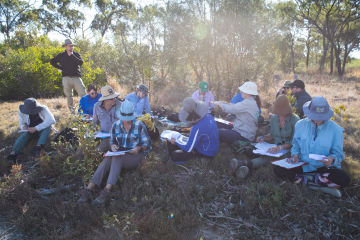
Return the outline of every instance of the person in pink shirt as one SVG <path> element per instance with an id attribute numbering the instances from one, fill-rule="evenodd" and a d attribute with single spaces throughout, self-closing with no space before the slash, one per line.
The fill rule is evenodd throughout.
<path id="1" fill-rule="evenodd" d="M 192 95 L 192 98 L 197 101 L 202 101 L 206 103 L 207 103 L 209 110 L 210 113 L 215 107 L 216 106 L 212 103 L 214 100 L 214 96 L 208 88 L 208 83 L 204 81 L 201 81 L 199 85 L 199 89 L 195 91 Z"/>

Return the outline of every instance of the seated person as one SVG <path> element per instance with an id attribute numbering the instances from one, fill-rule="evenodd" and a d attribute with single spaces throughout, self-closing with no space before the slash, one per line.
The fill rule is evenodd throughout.
<path id="1" fill-rule="evenodd" d="M 273 153 L 277 153 L 285 149 L 290 149 L 292 145 L 291 144 L 295 129 L 295 125 L 299 118 L 296 114 L 293 113 L 288 97 L 285 95 L 279 95 L 276 100 L 273 107 L 272 112 L 270 119 L 270 133 L 264 136 L 258 137 L 257 142 L 263 142 L 263 141 L 276 144 L 277 146 L 269 149 L 268 152 Z M 237 159 L 233 159 L 231 163 L 236 175 L 240 178 L 245 178 L 249 170 L 258 168 L 267 164 L 277 159 L 269 156 L 260 156 L 262 157 L 255 158 L 250 161 L 238 161 Z"/>
<path id="2" fill-rule="evenodd" d="M 150 113 L 148 114 L 152 115 L 150 106 L 148 96 L 149 91 L 147 86 L 143 84 L 141 84 L 136 87 L 137 89 L 136 91 L 127 95 L 125 99 L 130 101 L 131 102 L 135 105 L 135 115 L 138 117 L 142 115 L 144 110 L 145 110 L 145 113 Z"/>
<path id="3" fill-rule="evenodd" d="M 94 105 L 98 102 L 102 95 L 99 93 L 97 93 L 97 89 L 96 86 L 92 85 L 89 85 L 87 91 L 88 94 L 84 96 L 80 99 L 79 107 L 78 111 L 80 115 L 92 116 L 93 114 Z"/>
<path id="4" fill-rule="evenodd" d="M 225 142 L 232 143 L 238 140 L 247 141 L 254 141 L 257 132 L 258 124 L 259 110 L 261 106 L 260 99 L 258 95 L 257 86 L 254 82 L 246 82 L 241 86 L 239 88 L 240 92 L 244 100 L 235 104 L 231 104 L 219 102 L 215 102 L 224 112 L 236 115 L 235 116 L 234 125 L 233 129 L 229 129 L 219 128 L 219 140 Z"/>
<path id="5" fill-rule="evenodd" d="M 279 90 L 276 95 L 276 99 L 279 95 L 289 95 L 291 92 L 291 81 L 287 80 L 284 83 L 283 87 L 280 89 Z"/>
<path id="6" fill-rule="evenodd" d="M 110 145 L 113 152 L 125 150 L 132 150 L 124 155 L 109 157 L 105 157 L 95 172 L 86 189 L 84 189 L 78 202 L 79 203 L 90 201 L 91 193 L 96 186 L 100 186 L 103 179 L 108 172 L 108 176 L 106 186 L 100 193 L 98 197 L 91 202 L 95 205 L 104 203 L 107 199 L 112 188 L 116 183 L 122 169 L 136 169 L 144 159 L 145 155 L 151 148 L 151 142 L 146 130 L 146 128 L 143 122 L 137 120 L 134 111 L 135 109 L 133 104 L 127 100 L 122 103 L 119 112 L 120 119 L 113 124 L 111 131 Z"/>
<path id="7" fill-rule="evenodd" d="M 292 181 L 296 181 L 296 175 L 304 173 L 320 173 L 319 180 L 325 185 L 333 183 L 343 187 L 347 186 L 349 184 L 350 180 L 349 176 L 341 169 L 341 163 L 344 158 L 343 147 L 343 129 L 330 119 L 334 113 L 325 98 L 317 96 L 312 98 L 312 100 L 305 103 L 303 107 L 303 110 L 307 118 L 301 120 L 296 123 L 294 136 L 292 141 L 291 156 L 292 154 L 291 162 L 297 162 L 302 161 L 308 164 L 296 168 L 288 169 L 274 166 L 274 172 L 278 177 L 288 179 Z M 317 154 L 326 156 L 323 160 L 318 161 L 309 158 L 309 154 Z"/>
<path id="8" fill-rule="evenodd" d="M 168 149 L 171 160 L 175 162 L 179 162 L 187 160 L 193 156 L 197 153 L 205 156 L 212 157 L 216 155 L 218 151 L 219 142 L 217 125 L 212 115 L 208 113 L 208 106 L 205 102 L 196 101 L 192 98 L 189 97 L 184 99 L 183 103 L 183 107 L 179 113 L 179 119 L 183 122 L 193 125 L 191 129 L 189 138 L 187 144 L 181 144 L 172 139 L 170 143 L 168 143 Z"/>
<path id="9" fill-rule="evenodd" d="M 117 98 L 120 94 L 116 93 L 111 86 L 107 85 L 101 88 L 102 97 L 99 100 L 94 106 L 93 115 L 93 123 L 95 130 L 98 124 L 100 127 L 101 132 L 109 133 L 111 129 L 113 123 L 117 121 L 120 118 L 117 114 L 118 109 L 120 109 L 121 103 Z M 108 151 L 110 146 L 109 143 L 110 142 L 109 138 L 105 138 L 100 140 L 100 144 L 98 145 L 97 150 L 103 152 Z"/>
<path id="10" fill-rule="evenodd" d="M 201 101 L 205 102 L 208 106 L 209 110 L 210 113 L 215 107 L 216 106 L 212 103 L 214 100 L 214 96 L 208 88 L 208 83 L 204 81 L 201 81 L 199 85 L 199 89 L 195 91 L 192 95 L 192 98 L 196 101 Z"/>
<path id="11" fill-rule="evenodd" d="M 17 139 L 10 154 L 7 158 L 9 163 L 11 164 L 15 162 L 17 156 L 25 146 L 29 140 L 33 138 L 38 137 L 37 145 L 32 148 L 32 153 L 35 157 L 39 157 L 42 148 L 46 143 L 51 130 L 52 125 L 56 123 L 53 115 L 46 106 L 40 104 L 33 98 L 28 98 L 19 107 L 19 120 L 20 130 L 25 130 Z"/>
<path id="12" fill-rule="evenodd" d="M 293 105 L 294 108 L 295 106 L 296 112 L 296 113 L 300 118 L 304 118 L 303 106 L 305 102 L 311 101 L 311 97 L 305 90 L 305 85 L 303 81 L 301 80 L 296 80 L 290 85 L 291 89 L 291 93 L 296 99 Z"/>

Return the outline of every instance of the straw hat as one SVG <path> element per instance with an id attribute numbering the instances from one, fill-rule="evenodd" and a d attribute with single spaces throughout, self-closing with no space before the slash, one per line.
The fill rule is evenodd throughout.
<path id="1" fill-rule="evenodd" d="M 112 99 L 117 97 L 121 94 L 114 92 L 114 90 L 111 86 L 107 85 L 101 88 L 101 93 L 102 95 L 99 100 L 100 101 Z"/>

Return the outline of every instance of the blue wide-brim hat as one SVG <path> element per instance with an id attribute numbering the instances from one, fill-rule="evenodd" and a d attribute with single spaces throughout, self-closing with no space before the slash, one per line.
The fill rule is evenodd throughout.
<path id="1" fill-rule="evenodd" d="M 36 101 L 37 100 L 33 98 L 29 98 L 24 101 L 24 104 L 21 104 L 19 107 L 20 111 L 25 114 L 36 114 L 43 110 L 43 107 Z"/>
<path id="2" fill-rule="evenodd" d="M 134 111 L 135 111 L 135 107 L 133 103 L 128 100 L 125 100 L 121 105 L 120 110 L 118 112 L 118 116 L 120 120 L 128 121 L 133 120 L 136 118 Z"/>
<path id="3" fill-rule="evenodd" d="M 303 106 L 303 110 L 305 115 L 312 120 L 317 121 L 326 121 L 330 119 L 333 115 L 333 111 L 324 97 L 318 96 L 314 96 L 311 101 L 306 102 Z"/>

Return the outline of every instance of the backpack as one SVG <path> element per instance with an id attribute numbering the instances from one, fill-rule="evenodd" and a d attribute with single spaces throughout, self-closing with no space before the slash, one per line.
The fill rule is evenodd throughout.
<path id="1" fill-rule="evenodd" d="M 249 158 L 253 158 L 257 156 L 253 153 L 253 151 L 255 148 L 251 143 L 247 141 L 237 140 L 231 144 L 231 148 L 234 153 L 237 154 L 244 154 L 248 156 Z"/>
<path id="2" fill-rule="evenodd" d="M 57 133 L 53 141 L 56 142 L 63 142 L 61 143 L 69 142 L 73 147 L 78 146 L 79 142 L 79 140 L 77 136 L 75 134 L 75 130 L 71 128 L 67 127 L 65 129 Z"/>

